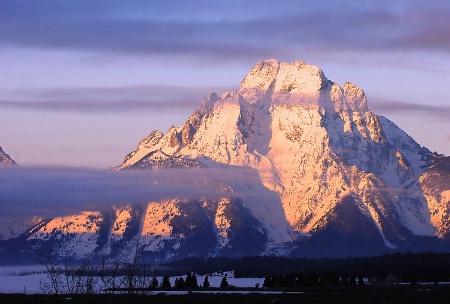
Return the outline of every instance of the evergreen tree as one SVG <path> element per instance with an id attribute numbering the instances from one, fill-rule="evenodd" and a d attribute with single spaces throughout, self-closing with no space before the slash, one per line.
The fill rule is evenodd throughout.
<path id="1" fill-rule="evenodd" d="M 360 273 L 358 277 L 358 285 L 364 285 L 363 275 Z"/>
<path id="2" fill-rule="evenodd" d="M 183 278 L 182 277 L 178 278 L 175 282 L 175 288 L 180 289 L 184 289 L 185 287 L 185 282 Z"/>
<path id="3" fill-rule="evenodd" d="M 185 282 L 185 288 L 191 288 L 191 273 L 189 272 L 186 277 Z"/>
<path id="4" fill-rule="evenodd" d="M 156 277 L 157 276 L 153 276 L 151 283 L 151 287 L 153 288 L 157 288 L 159 285 L 159 283 Z"/>
<path id="5" fill-rule="evenodd" d="M 352 285 L 352 286 L 356 285 L 356 276 L 353 274 L 350 278 L 350 285 Z"/>
<path id="6" fill-rule="evenodd" d="M 166 274 L 163 278 L 161 286 L 163 288 L 171 288 L 171 284 L 168 276 Z"/>
<path id="7" fill-rule="evenodd" d="M 220 284 L 220 288 L 227 288 L 229 285 L 227 279 L 227 278 L 228 277 L 224 276 Z"/>
<path id="8" fill-rule="evenodd" d="M 204 279 L 203 286 L 205 288 L 209 288 L 210 286 L 209 279 L 207 275 L 206 275 Z"/>
<path id="9" fill-rule="evenodd" d="M 191 288 L 198 288 L 198 283 L 197 278 L 195 274 L 193 274 L 191 280 Z"/>
<path id="10" fill-rule="evenodd" d="M 198 286 L 197 278 L 196 278 L 195 274 L 188 273 L 186 278 L 185 285 L 186 288 L 197 288 Z"/>
<path id="11" fill-rule="evenodd" d="M 345 286 L 349 285 L 349 277 L 346 275 L 342 275 L 340 279 L 341 280 L 341 284 Z"/>
<path id="12" fill-rule="evenodd" d="M 271 285 L 271 281 L 270 276 L 266 275 L 263 283 L 263 287 L 267 288 L 272 287 Z"/>

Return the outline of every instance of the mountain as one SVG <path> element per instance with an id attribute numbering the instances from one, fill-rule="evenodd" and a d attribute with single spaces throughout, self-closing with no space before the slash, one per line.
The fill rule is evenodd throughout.
<path id="1" fill-rule="evenodd" d="M 0 166 L 5 166 L 16 165 L 16 162 L 12 159 L 11 159 L 9 155 L 4 152 L 0 146 Z"/>
<path id="2" fill-rule="evenodd" d="M 290 63 L 268 60 L 257 63 L 242 81 L 238 91 L 208 95 L 182 126 L 170 128 L 167 133 L 153 131 L 113 170 L 161 170 L 175 168 L 203 170 L 218 168 L 225 171 L 233 169 L 236 178 L 222 185 L 227 193 L 237 193 L 236 198 L 228 195 L 221 199 L 198 198 L 189 200 L 176 198 L 147 204 L 116 207 L 104 212 L 89 212 L 70 217 L 50 219 L 22 235 L 29 242 L 50 244 L 62 254 L 77 257 L 103 253 L 109 257 L 127 257 L 135 251 L 138 243 L 147 256 L 160 261 L 193 256 L 237 256 L 265 254 L 291 256 L 346 256 L 369 255 L 393 251 L 449 250 L 450 229 L 448 220 L 450 203 L 449 160 L 421 146 L 391 121 L 372 112 L 362 89 L 349 82 L 341 86 L 327 79 L 319 68 L 300 61 Z"/>

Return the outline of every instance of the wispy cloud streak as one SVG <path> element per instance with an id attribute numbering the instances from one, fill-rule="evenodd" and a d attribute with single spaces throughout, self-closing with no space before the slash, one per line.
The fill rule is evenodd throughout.
<path id="1" fill-rule="evenodd" d="M 191 87 L 169 86 L 150 85 L 146 86 L 117 87 L 81 88 L 30 89 L 22 89 L 10 93 L 15 99 L 0 99 L 0 107 L 7 108 L 24 109 L 42 111 L 61 112 L 100 113 L 117 112 L 131 112 L 145 110 L 194 109 L 208 93 L 219 90 L 224 91 L 231 90 L 231 88 L 221 87 Z"/>
<path id="2" fill-rule="evenodd" d="M 434 105 L 418 104 L 399 101 L 381 101 L 377 102 L 372 102 L 370 105 L 371 109 L 376 112 L 387 113 L 419 113 L 429 115 L 436 118 L 448 119 L 450 116 L 450 106 L 442 105 Z"/>
<path id="3" fill-rule="evenodd" d="M 60 112 L 98 113 L 113 112 L 131 112 L 143 110 L 149 110 L 180 109 L 192 109 L 201 102 L 197 100 L 178 99 L 176 100 L 150 100 L 146 101 L 136 100 L 110 101 L 84 101 L 62 100 L 29 101 L 0 100 L 0 106 L 19 109 L 23 109 L 43 111 Z"/>

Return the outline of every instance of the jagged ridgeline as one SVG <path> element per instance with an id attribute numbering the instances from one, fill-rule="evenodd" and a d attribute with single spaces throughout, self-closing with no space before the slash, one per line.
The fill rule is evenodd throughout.
<path id="1" fill-rule="evenodd" d="M 113 257 L 130 255 L 138 242 L 147 255 L 161 261 L 192 256 L 227 256 L 264 255 L 303 256 L 359 256 L 399 250 L 448 250 L 450 192 L 448 159 L 421 146 L 391 121 L 371 111 L 363 90 L 350 82 L 341 86 L 327 79 L 319 68 L 300 61 L 290 63 L 268 60 L 257 63 L 243 80 L 238 91 L 208 95 L 182 126 L 172 128 L 166 133 L 153 130 L 115 170 L 145 170 L 179 168 L 232 168 L 254 177 L 246 181 L 240 178 L 223 186 L 229 191 L 242 193 L 238 198 L 203 198 L 187 200 L 177 199 L 149 203 L 144 206 L 113 207 L 110 212 L 94 212 L 49 220 L 27 235 L 26 242 L 50 243 L 63 254 L 79 257 L 101 252 Z"/>

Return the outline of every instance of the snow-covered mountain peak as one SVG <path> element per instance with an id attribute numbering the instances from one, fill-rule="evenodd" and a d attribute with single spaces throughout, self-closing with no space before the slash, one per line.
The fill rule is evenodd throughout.
<path id="1" fill-rule="evenodd" d="M 426 150 L 422 148 L 391 122 L 379 117 L 368 109 L 366 96 L 363 90 L 349 81 L 341 87 L 327 79 L 321 69 L 301 61 L 290 63 L 273 60 L 265 60 L 257 63 L 242 81 L 240 88 L 236 92 L 210 93 L 181 127 L 172 127 L 165 135 L 160 132 L 153 132 L 139 144 L 138 148 L 125 163 L 116 168 L 150 168 L 238 166 L 254 169 L 261 182 L 261 191 L 257 194 L 242 185 L 237 185 L 238 189 L 252 194 L 245 200 L 245 204 L 258 219 L 265 222 L 268 240 L 275 243 L 288 239 L 291 233 L 309 233 L 320 230 L 327 221 L 326 216 L 345 201 L 356 199 L 362 204 L 358 206 L 372 217 L 382 236 L 389 234 L 394 220 L 387 215 L 385 210 L 391 209 L 392 216 L 402 218 L 402 225 L 415 232 L 431 231 L 429 225 L 425 224 L 426 215 L 415 209 L 419 224 L 408 218 L 408 211 L 392 209 L 389 204 L 396 199 L 385 193 L 376 196 L 368 189 L 384 187 L 389 188 L 402 187 L 413 182 L 422 174 L 427 165 Z M 273 213 L 273 206 L 263 206 L 265 191 L 269 191 L 281 205 L 276 222 L 267 212 Z M 286 222 L 289 228 L 277 229 L 272 227 L 286 227 Z"/>
<path id="2" fill-rule="evenodd" d="M 172 126 L 166 133 L 154 131 L 138 143 L 137 149 L 128 155 L 122 164 L 113 169 L 135 169 L 142 170 L 179 168 L 207 168 L 235 169 L 236 179 L 223 181 L 223 187 L 227 192 L 236 194 L 236 198 L 204 198 L 203 193 L 199 193 L 199 199 L 185 200 L 177 197 L 170 201 L 150 202 L 144 206 L 133 206 L 111 214 L 94 215 L 88 224 L 99 229 L 98 238 L 95 242 L 99 249 L 126 255 L 135 241 L 145 245 L 145 251 L 161 259 L 192 256 L 275 254 L 309 255 L 364 254 L 380 252 L 387 248 L 410 249 L 422 239 L 431 240 L 437 236 L 450 239 L 449 209 L 450 189 L 448 183 L 450 176 L 450 161 L 443 162 L 439 156 L 422 147 L 391 121 L 369 110 L 365 93 L 353 83 L 347 82 L 342 87 L 326 78 L 319 68 L 300 61 L 289 63 L 273 60 L 265 60 L 257 63 L 243 80 L 237 92 L 210 93 L 181 126 Z M 39 238 L 45 238 L 50 227 L 65 227 L 75 220 L 53 221 L 48 224 L 43 223 Z M 177 194 L 176 180 L 173 186 L 175 198 Z"/>

